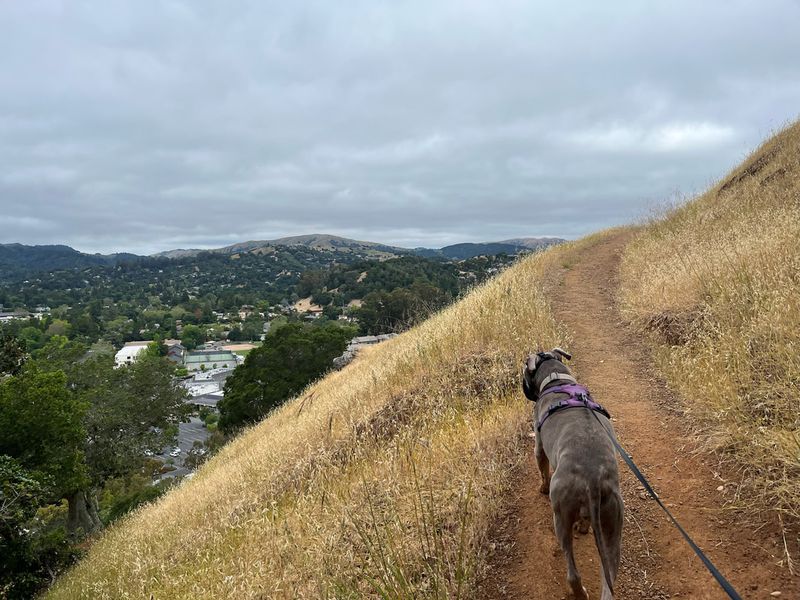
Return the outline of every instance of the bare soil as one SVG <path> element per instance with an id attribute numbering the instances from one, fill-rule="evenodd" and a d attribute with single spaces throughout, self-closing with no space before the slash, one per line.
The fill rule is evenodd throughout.
<path id="1" fill-rule="evenodd" d="M 736 475 L 722 471 L 711 457 L 697 451 L 688 425 L 681 417 L 680 404 L 655 372 L 648 347 L 640 335 L 623 322 L 615 303 L 620 255 L 630 234 L 625 232 L 602 240 L 586 250 L 553 284 L 553 301 L 556 317 L 570 329 L 574 342 L 570 349 L 579 381 L 590 389 L 594 398 L 610 411 L 618 437 L 673 514 L 744 598 L 800 599 L 800 579 L 779 563 L 784 557 L 783 541 L 777 524 L 748 525 L 739 513 L 726 509 L 725 497 Z M 620 460 L 621 490 L 626 504 L 621 571 L 615 587 L 616 599 L 723 599 L 727 597 L 665 516 Z M 530 440 L 529 458 L 517 475 L 508 510 L 499 520 L 494 541 L 495 552 L 490 574 L 483 587 L 482 597 L 492 599 L 567 599 L 564 559 L 553 534 L 552 515 L 548 498 L 539 492 L 540 479 Z M 591 599 L 599 598 L 600 568 L 592 534 L 576 539 L 576 561 Z"/>

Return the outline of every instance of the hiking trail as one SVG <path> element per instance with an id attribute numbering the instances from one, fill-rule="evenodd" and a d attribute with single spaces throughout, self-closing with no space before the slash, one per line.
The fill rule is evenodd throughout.
<path id="1" fill-rule="evenodd" d="M 615 302 L 621 253 L 632 233 L 625 231 L 608 235 L 583 250 L 550 286 L 554 313 L 573 336 L 571 364 L 580 382 L 589 388 L 594 399 L 610 411 L 619 440 L 645 474 L 665 504 L 743 598 L 800 599 L 800 578 L 777 564 L 784 557 L 783 544 L 777 525 L 754 530 L 740 521 L 734 512 L 725 510 L 725 491 L 719 487 L 735 485 L 735 473 L 722 473 L 712 458 L 694 452 L 694 443 L 681 416 L 680 405 L 657 374 L 646 343 L 623 322 Z M 720 599 L 728 598 L 663 513 L 618 458 L 625 509 L 621 569 L 615 587 L 617 600 Z M 548 498 L 539 492 L 540 479 L 530 439 L 528 457 L 516 477 L 509 508 L 498 527 L 495 539 L 497 549 L 482 596 L 490 599 L 545 600 L 567 598 L 565 561 L 553 533 L 552 513 Z M 575 540 L 576 562 L 591 599 L 599 599 L 599 560 L 591 533 Z"/>

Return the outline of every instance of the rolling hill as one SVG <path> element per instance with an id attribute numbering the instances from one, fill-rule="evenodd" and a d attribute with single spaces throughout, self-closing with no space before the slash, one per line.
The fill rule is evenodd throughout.
<path id="1" fill-rule="evenodd" d="M 515 254 L 526 251 L 539 250 L 564 241 L 560 238 L 549 237 L 545 238 L 519 238 L 498 242 L 454 244 L 435 249 L 419 247 L 411 249 L 371 242 L 355 240 L 327 234 L 311 234 L 264 240 L 243 242 L 212 250 L 190 249 L 179 249 L 166 251 L 153 255 L 170 258 L 179 258 L 196 255 L 202 252 L 209 252 L 227 254 L 235 254 L 245 252 L 266 253 L 279 246 L 302 246 L 319 250 L 353 251 L 366 257 L 383 258 L 413 254 L 429 258 L 436 257 L 457 260 L 467 259 L 482 255 Z"/>
<path id="2" fill-rule="evenodd" d="M 100 265 L 113 265 L 121 262 L 137 260 L 142 257 L 128 253 L 121 253 L 108 255 L 83 253 L 64 245 L 25 245 L 17 243 L 0 244 L 0 270 L 5 278 L 21 273 L 84 268 Z"/>
<path id="3" fill-rule="evenodd" d="M 255 240 L 238 243 L 215 249 L 178 249 L 161 252 L 154 255 L 170 258 L 177 258 L 196 255 L 202 252 L 209 252 L 227 254 L 235 254 L 245 252 L 266 252 L 278 246 L 301 246 L 318 250 L 330 250 L 359 252 L 366 255 L 373 254 L 377 256 L 398 256 L 408 254 L 407 250 L 373 242 L 367 242 L 325 234 L 309 234 L 266 240 Z"/>
<path id="4" fill-rule="evenodd" d="M 550 246 L 564 242 L 562 238 L 519 238 L 498 242 L 474 243 L 465 243 L 455 244 L 436 249 L 417 248 L 413 251 L 419 255 L 427 257 L 438 257 L 453 260 L 464 260 L 480 256 L 488 256 L 502 254 L 514 255 L 520 253 L 545 249 Z"/>
<path id="5" fill-rule="evenodd" d="M 271 254 L 279 247 L 301 247 L 322 251 L 351 253 L 359 258 L 372 259 L 383 259 L 401 256 L 415 255 L 430 258 L 442 258 L 452 260 L 462 260 L 484 255 L 511 254 L 540 249 L 565 241 L 559 238 L 522 238 L 493 243 L 467 243 L 451 245 L 438 249 L 417 248 L 409 249 L 372 242 L 355 240 L 327 234 L 310 234 L 266 240 L 246 241 L 215 249 L 176 249 L 153 254 L 153 258 L 189 258 L 208 252 L 216 254 L 233 255 L 244 253 Z M 118 253 L 106 255 L 84 253 L 65 245 L 27 245 L 18 243 L 0 244 L 0 271 L 3 280 L 14 279 L 32 273 L 113 265 L 136 261 L 149 258 L 130 253 Z"/>

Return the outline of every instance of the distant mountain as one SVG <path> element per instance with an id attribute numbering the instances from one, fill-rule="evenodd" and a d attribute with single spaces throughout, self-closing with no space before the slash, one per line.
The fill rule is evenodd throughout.
<path id="1" fill-rule="evenodd" d="M 530 237 L 526 238 L 514 238 L 497 242 L 500 244 L 506 244 L 523 247 L 531 249 L 537 249 L 564 242 L 565 240 L 561 238 L 549 237 Z"/>
<path id="2" fill-rule="evenodd" d="M 451 245 L 438 249 L 418 248 L 414 250 L 417 255 L 430 258 L 440 257 L 455 260 L 463 260 L 480 256 L 491 256 L 499 254 L 507 254 L 512 255 L 522 252 L 541 249 L 565 241 L 559 238 L 517 238 L 498 242 L 480 243 L 463 243 Z"/>
<path id="3" fill-rule="evenodd" d="M 176 249 L 152 255 L 158 258 L 180 258 L 193 257 L 205 252 L 232 256 L 243 253 L 270 254 L 280 247 L 302 247 L 319 251 L 352 253 L 355 257 L 367 259 L 381 259 L 411 255 L 452 260 L 463 260 L 483 255 L 512 254 L 543 248 L 564 241 L 558 238 L 519 238 L 487 243 L 460 243 L 437 249 L 423 248 L 410 249 L 366 241 L 362 241 L 326 234 L 311 234 L 267 240 L 256 240 L 243 242 L 212 250 L 194 249 Z M 138 261 L 148 258 L 129 253 L 121 253 L 105 255 L 84 253 L 65 245 L 29 245 L 11 243 L 0 245 L 0 279 L 7 280 L 35 272 L 76 269 Z"/>
<path id="4" fill-rule="evenodd" d="M 256 240 L 243 242 L 216 249 L 205 250 L 197 249 L 179 249 L 162 252 L 153 256 L 172 258 L 179 258 L 196 255 L 202 252 L 207 252 L 227 254 L 236 254 L 245 252 L 266 253 L 279 246 L 303 246 L 317 250 L 344 251 L 352 251 L 370 255 L 370 254 L 390 256 L 395 255 L 406 255 L 412 252 L 410 250 L 372 242 L 355 240 L 327 234 L 309 234 L 266 240 Z"/>
<path id="5" fill-rule="evenodd" d="M 353 258 L 374 259 L 384 259 L 410 255 L 451 260 L 462 260 L 484 255 L 491 256 L 503 253 L 511 255 L 542 248 L 562 242 L 560 238 L 518 238 L 486 243 L 460 243 L 437 249 L 425 248 L 410 249 L 373 242 L 356 240 L 328 234 L 310 234 L 266 240 L 247 241 L 215 249 L 177 249 L 154 254 L 156 258 L 182 258 L 193 257 L 205 252 L 232 256 L 245 253 L 260 254 L 270 254 L 280 247 L 302 247 L 317 251 L 353 254 Z M 114 265 L 125 262 L 141 261 L 149 258 L 129 253 L 121 253 L 105 255 L 84 253 L 65 245 L 29 245 L 11 243 L 0 245 L 0 280 L 8 280 L 23 277 L 30 273 Z"/>
<path id="6" fill-rule="evenodd" d="M 66 245 L 27 245 L 16 243 L 0 244 L 0 273 L 4 278 L 22 272 L 31 272 L 67 269 L 85 268 L 100 265 L 111 265 L 143 258 L 133 254 L 123 253 L 107 255 L 82 253 Z"/>
<path id="7" fill-rule="evenodd" d="M 302 246 L 318 250 L 350 251 L 369 256 L 385 258 L 412 254 L 429 258 L 444 258 L 454 260 L 462 260 L 483 255 L 511 254 L 543 248 L 564 241 L 559 238 L 516 238 L 499 242 L 479 243 L 463 243 L 446 246 L 438 249 L 424 248 L 410 249 L 372 242 L 362 241 L 326 234 L 311 234 L 274 239 L 242 242 L 221 248 L 208 250 L 194 249 L 178 249 L 163 252 L 153 255 L 158 257 L 179 258 L 198 255 L 202 252 L 233 254 L 248 252 L 259 253 L 267 253 L 279 246 Z"/>

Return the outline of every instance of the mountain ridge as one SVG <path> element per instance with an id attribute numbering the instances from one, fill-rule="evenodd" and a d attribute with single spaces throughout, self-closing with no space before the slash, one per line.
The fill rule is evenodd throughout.
<path id="1" fill-rule="evenodd" d="M 148 255 L 140 255 L 124 252 L 106 254 L 82 252 L 64 244 L 32 245 L 17 243 L 0 243 L 0 269 L 7 273 L 49 271 L 75 268 L 79 269 L 102 265 L 116 265 L 120 263 L 153 258 L 165 258 L 174 259 L 192 257 L 205 253 L 233 255 L 243 253 L 266 254 L 281 246 L 300 246 L 323 251 L 353 251 L 378 259 L 406 256 L 420 256 L 426 258 L 441 258 L 451 260 L 462 260 L 484 255 L 511 254 L 540 249 L 566 241 L 558 237 L 516 238 L 495 242 L 467 242 L 449 245 L 441 248 L 407 248 L 369 241 L 357 240 L 329 234 L 306 234 L 266 240 L 249 240 L 214 249 L 175 249 Z"/>
<path id="2" fill-rule="evenodd" d="M 122 262 L 140 259 L 144 257 L 129 253 L 97 254 L 84 253 L 64 244 L 38 245 L 27 245 L 19 243 L 1 243 L 0 248 L 0 270 L 7 274 L 24 270 L 35 271 L 57 270 L 75 268 L 81 269 L 101 265 L 114 265 Z"/>
<path id="3" fill-rule="evenodd" d="M 161 252 L 151 255 L 156 257 L 179 258 L 196 255 L 205 252 L 232 254 L 243 252 L 265 251 L 276 246 L 295 246 L 300 245 L 321 250 L 346 249 L 372 250 L 378 253 L 401 255 L 411 254 L 430 258 L 439 257 L 454 259 L 464 259 L 486 254 L 510 253 L 514 254 L 524 250 L 537 250 L 566 240 L 556 237 L 542 237 L 514 238 L 497 242 L 466 242 L 435 248 L 418 247 L 413 249 L 374 242 L 357 240 L 329 234 L 307 234 L 266 240 L 253 240 L 234 244 L 214 249 L 176 249 Z"/>

